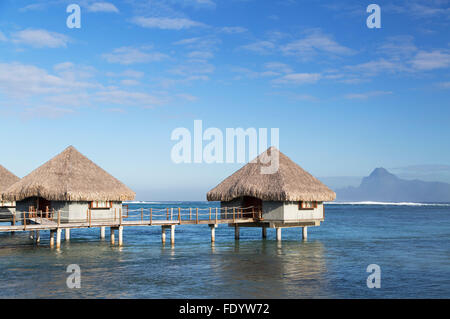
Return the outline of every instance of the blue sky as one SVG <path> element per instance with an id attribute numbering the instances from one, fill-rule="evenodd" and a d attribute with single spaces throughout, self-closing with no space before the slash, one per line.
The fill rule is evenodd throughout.
<path id="1" fill-rule="evenodd" d="M 62 1 L 16 1 L 0 0 L 0 108 L 2 139 L 1 164 L 22 177 L 71 144 L 136 191 L 139 199 L 158 200 L 205 199 L 204 193 L 243 164 L 174 164 L 171 160 L 171 133 L 177 126 L 192 129 L 194 119 L 203 120 L 203 127 L 232 128 L 280 128 L 280 150 L 304 168 L 320 178 L 365 176 L 375 167 L 385 167 L 405 177 L 450 181 L 450 75 L 450 2 L 446 0 L 412 1 L 380 1 L 382 29 L 368 29 L 366 8 L 371 2 L 358 1 L 232 0 Z M 68 29 L 66 8 L 71 2 L 81 6 L 81 29 Z"/>

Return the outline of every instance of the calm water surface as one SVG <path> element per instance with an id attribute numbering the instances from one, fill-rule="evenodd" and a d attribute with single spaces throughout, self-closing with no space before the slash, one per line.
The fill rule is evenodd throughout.
<path id="1" fill-rule="evenodd" d="M 301 241 L 301 229 L 283 229 L 283 242 L 275 242 L 275 231 L 269 228 L 267 240 L 261 240 L 261 229 L 241 228 L 241 241 L 234 241 L 234 229 L 222 224 L 216 231 L 216 244 L 210 244 L 210 232 L 207 225 L 181 226 L 176 227 L 176 242 L 174 246 L 160 244 L 160 227 L 125 227 L 124 232 L 124 247 L 110 246 L 108 239 L 100 241 L 98 229 L 72 229 L 70 242 L 63 241 L 60 250 L 48 248 L 48 232 L 41 232 L 41 246 L 34 246 L 25 233 L 18 233 L 14 236 L 0 232 L 0 298 L 334 298 L 450 298 L 450 204 L 433 206 L 389 205 L 360 205 L 328 204 L 326 208 L 326 218 L 321 227 L 309 227 L 307 242 Z M 214 203 L 196 202 L 133 204 L 129 208 L 152 207 L 216 207 Z M 378 264 L 381 268 L 381 289 L 369 289 L 366 285 L 368 264 Z M 81 289 L 68 289 L 66 267 L 71 264 L 78 264 L 81 268 Z"/>

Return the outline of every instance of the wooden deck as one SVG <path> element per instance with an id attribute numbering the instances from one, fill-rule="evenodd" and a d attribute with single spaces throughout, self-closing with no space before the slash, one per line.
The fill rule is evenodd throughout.
<path id="1" fill-rule="evenodd" d="M 0 225 L 0 232 L 22 232 L 26 231 L 33 232 L 36 242 L 40 242 L 40 230 L 50 230 L 50 248 L 55 246 L 54 236 L 56 233 L 56 247 L 59 248 L 61 244 L 61 232 L 65 232 L 66 240 L 70 240 L 70 229 L 93 228 L 100 228 L 100 238 L 105 238 L 105 228 L 110 228 L 111 245 L 115 243 L 115 232 L 118 231 L 118 239 L 119 245 L 123 245 L 123 227 L 150 226 L 160 226 L 162 243 L 166 243 L 166 230 L 170 228 L 170 240 L 173 245 L 175 238 L 175 226 L 188 225 L 209 225 L 211 233 L 211 242 L 215 242 L 215 230 L 218 225 L 225 224 L 235 228 L 235 239 L 239 240 L 239 227 L 260 227 L 262 231 L 262 237 L 266 239 L 266 228 L 277 228 L 277 240 L 281 240 L 281 228 L 294 227 L 303 227 L 303 239 L 307 238 L 307 226 L 319 226 L 323 219 L 313 220 L 285 221 L 283 222 L 267 221 L 262 218 L 262 211 L 256 210 L 252 207 L 227 209 L 213 208 L 172 208 L 153 210 L 152 208 L 131 210 L 126 207 L 125 213 L 120 209 L 113 214 L 109 219 L 97 219 L 90 209 L 87 210 L 85 219 L 69 222 L 61 221 L 62 211 L 31 212 L 14 214 L 10 225 Z"/>
<path id="2" fill-rule="evenodd" d="M 25 225 L 8 225 L 0 226 L 0 232 L 23 231 L 46 230 L 54 230 L 59 229 L 86 228 L 111 227 L 144 226 L 166 226 L 208 224 L 208 225 L 229 224 L 236 224 L 253 223 L 256 221 L 252 218 L 225 219 L 211 220 L 165 220 L 154 220 L 150 221 L 140 220 L 126 220 L 114 222 L 102 221 L 80 222 L 62 223 L 58 224 L 58 223 L 47 219 L 33 218 L 28 218 L 27 221 L 32 223 Z"/>

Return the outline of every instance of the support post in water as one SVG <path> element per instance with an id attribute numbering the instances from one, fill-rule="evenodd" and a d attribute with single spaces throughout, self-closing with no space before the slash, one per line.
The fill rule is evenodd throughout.
<path id="1" fill-rule="evenodd" d="M 123 244 L 123 226 L 119 226 L 121 227 L 118 227 L 118 242 L 119 246 L 122 246 Z"/>
<path id="2" fill-rule="evenodd" d="M 267 227 L 262 227 L 262 238 L 265 239 L 267 238 Z"/>
<path id="3" fill-rule="evenodd" d="M 106 228 L 107 227 L 103 226 L 101 227 L 100 228 L 100 238 L 103 239 L 105 238 Z"/>
<path id="4" fill-rule="evenodd" d="M 305 240 L 307 239 L 307 228 L 306 226 L 302 228 L 302 239 Z"/>
<path id="5" fill-rule="evenodd" d="M 209 226 L 211 230 L 211 242 L 214 243 L 215 241 L 215 230 L 217 226 L 216 224 L 210 224 Z"/>
<path id="6" fill-rule="evenodd" d="M 110 229 L 110 241 L 113 246 L 115 243 L 115 229 L 116 228 L 112 227 Z"/>
<path id="7" fill-rule="evenodd" d="M 66 228 L 65 231 L 65 239 L 66 241 L 70 240 L 70 228 Z"/>
<path id="8" fill-rule="evenodd" d="M 240 233 L 239 226 L 237 225 L 235 225 L 235 240 L 239 240 L 240 238 Z"/>
<path id="9" fill-rule="evenodd" d="M 56 231 L 56 248 L 60 248 L 61 244 L 61 230 L 62 232 L 61 228 L 58 228 Z"/>
<path id="10" fill-rule="evenodd" d="M 175 225 L 171 225 L 170 227 L 171 233 L 171 244 L 173 245 L 175 242 Z"/>
<path id="11" fill-rule="evenodd" d="M 276 237 L 277 241 L 281 241 L 282 237 L 282 228 L 278 228 L 280 227 L 276 228 Z"/>
<path id="12" fill-rule="evenodd" d="M 36 243 L 40 243 L 40 230 L 36 230 L 35 237 Z"/>
<path id="13" fill-rule="evenodd" d="M 50 248 L 53 248 L 54 246 L 54 238 L 55 230 L 50 230 L 50 243 L 49 241 Z"/>
<path id="14" fill-rule="evenodd" d="M 161 239 L 163 244 L 165 244 L 166 240 L 166 228 L 165 226 L 161 226 Z"/>

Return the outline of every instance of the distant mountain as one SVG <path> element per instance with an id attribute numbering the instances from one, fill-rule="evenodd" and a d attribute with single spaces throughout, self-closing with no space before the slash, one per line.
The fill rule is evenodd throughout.
<path id="1" fill-rule="evenodd" d="M 368 177 L 364 177 L 359 187 L 350 187 L 338 189 L 336 191 L 338 201 L 378 201 L 401 202 L 450 202 L 450 184 L 441 182 L 429 182 L 418 180 L 407 180 L 401 179 L 382 168 L 376 168 Z"/>

